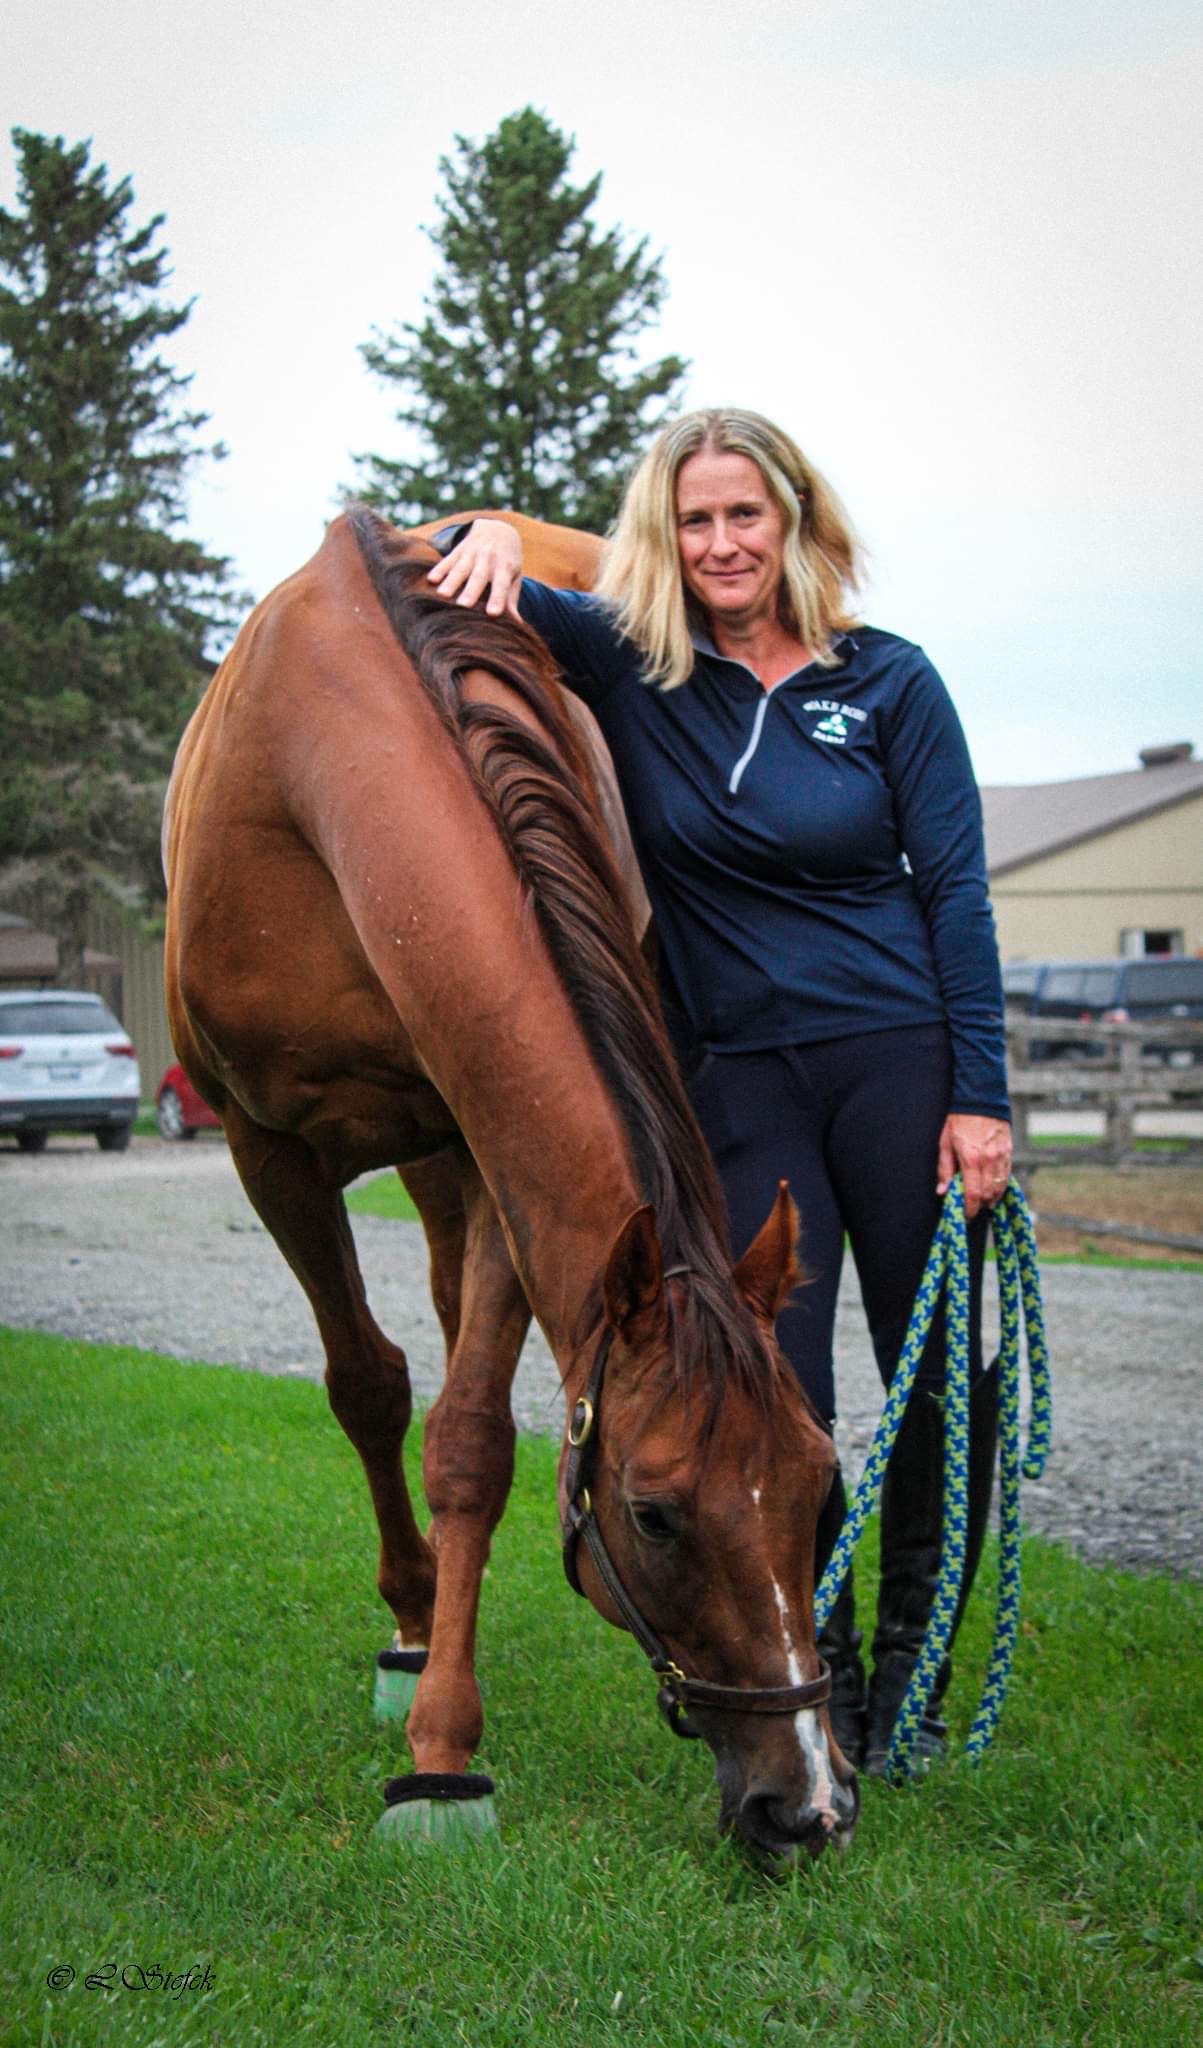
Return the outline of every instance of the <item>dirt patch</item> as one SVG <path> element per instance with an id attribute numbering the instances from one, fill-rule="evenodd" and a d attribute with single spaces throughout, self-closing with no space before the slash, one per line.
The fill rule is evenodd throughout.
<path id="1" fill-rule="evenodd" d="M 1028 1181 L 1027 1193 L 1037 1217 L 1037 1238 L 1042 1253 L 1080 1257 L 1092 1249 L 1113 1256 L 1136 1256 L 1153 1261 L 1194 1263 L 1203 1273 L 1203 1256 L 1108 1234 L 1092 1237 L 1088 1229 L 1065 1230 L 1042 1222 L 1042 1209 L 1179 1236 L 1191 1236 L 1203 1240 L 1203 1167 L 1192 1165 L 1142 1165 L 1129 1167 L 1057 1166 L 1036 1169 Z"/>

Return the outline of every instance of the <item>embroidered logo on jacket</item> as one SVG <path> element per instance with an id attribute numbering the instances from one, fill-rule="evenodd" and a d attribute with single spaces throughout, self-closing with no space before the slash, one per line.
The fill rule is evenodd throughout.
<path id="1" fill-rule="evenodd" d="M 868 715 L 861 709 L 831 700 L 815 699 L 806 701 L 803 708 L 807 713 L 820 712 L 826 714 L 811 730 L 811 736 L 827 744 L 841 746 L 846 744 L 849 736 L 849 720 L 863 722 Z"/>

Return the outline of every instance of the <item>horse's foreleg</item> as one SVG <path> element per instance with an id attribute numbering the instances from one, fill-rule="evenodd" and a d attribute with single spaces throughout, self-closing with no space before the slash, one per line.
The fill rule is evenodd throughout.
<path id="1" fill-rule="evenodd" d="M 314 1312 L 327 1360 L 326 1383 L 332 1410 L 363 1461 L 380 1531 L 379 1591 L 394 1613 L 402 1644 L 422 1648 L 429 1642 L 435 1587 L 435 1560 L 416 1523 L 400 1456 L 413 1405 L 405 1353 L 386 1339 L 369 1312 L 355 1248 L 340 1188 L 328 1180 L 315 1154 L 302 1139 L 262 1129 L 231 1104 L 224 1118 L 231 1151 L 250 1200 L 305 1290 Z"/>
<path id="2" fill-rule="evenodd" d="M 433 1518 L 431 1535 L 438 1561 L 438 1582 L 428 1664 L 420 1680 L 406 1732 L 418 1772 L 463 1773 L 482 1733 L 483 1716 L 474 1667 L 475 1637 L 481 1582 L 493 1531 L 503 1511 L 512 1478 L 514 1434 L 509 1391 L 531 1314 L 512 1266 L 492 1202 L 470 1166 L 465 1165 L 465 1228 L 456 1326 L 444 1390 L 427 1417 L 424 1445 L 424 1487 Z M 432 1238 L 432 1279 L 438 1283 L 438 1257 Z"/>

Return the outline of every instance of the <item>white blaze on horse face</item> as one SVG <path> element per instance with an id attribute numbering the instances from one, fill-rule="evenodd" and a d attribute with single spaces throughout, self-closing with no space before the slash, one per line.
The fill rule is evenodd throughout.
<path id="1" fill-rule="evenodd" d="M 793 1716 L 793 1723 L 801 1753 L 808 1767 L 813 1787 L 812 1804 L 830 1833 L 837 1824 L 833 1786 L 825 1736 L 816 1709 L 802 1709 Z M 791 1683 L 802 1684 L 803 1675 L 788 1626 L 786 1602 L 781 1589 L 774 1578 L 772 1585 L 779 1612 Z"/>
<path id="2" fill-rule="evenodd" d="M 786 1603 L 781 1589 L 774 1578 L 772 1582 L 774 1594 L 782 1624 L 782 1634 L 786 1652 L 791 1683 L 797 1685 L 803 1683 L 803 1676 L 799 1660 L 793 1645 L 788 1625 Z"/>
<path id="3" fill-rule="evenodd" d="M 839 1824 L 826 1737 L 816 1709 L 801 1709 L 793 1717 L 793 1726 L 813 1790 L 812 1804 L 830 1835 Z M 771 1582 L 779 1614 L 790 1682 L 796 1685 L 804 1682 L 800 1661 L 792 1640 L 785 1597 L 774 1577 Z M 750 1489 L 753 1506 L 759 1510 L 762 1490 L 757 1484 Z"/>

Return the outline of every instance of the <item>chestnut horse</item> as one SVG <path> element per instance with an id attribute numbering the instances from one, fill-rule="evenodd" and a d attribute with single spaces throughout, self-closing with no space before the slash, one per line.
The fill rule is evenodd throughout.
<path id="1" fill-rule="evenodd" d="M 432 553 L 361 510 L 335 520 L 315 558 L 254 610 L 182 740 L 169 803 L 167 989 L 174 1043 L 190 1077 L 221 1117 L 246 1192 L 309 1296 L 325 1350 L 329 1402 L 365 1465 L 380 1531 L 379 1590 L 395 1616 L 398 1649 L 427 1652 L 406 1731 L 420 1785 L 461 1786 L 484 1725 L 473 1660 L 481 1577 L 513 1473 L 510 1384 L 533 1309 L 561 1371 L 574 1447 L 560 1466 L 569 1573 L 606 1618 L 632 1628 L 661 1676 L 669 1716 L 704 1736 L 716 1756 L 722 1823 L 781 1860 L 845 1840 L 856 1818 L 855 1775 L 830 1739 L 812 1617 L 814 1533 L 834 1453 L 772 1342 L 773 1316 L 795 1282 L 795 1214 L 784 1188 L 756 1241 L 732 1270 L 718 1184 L 678 1080 L 616 870 L 599 828 L 591 766 L 542 646 L 525 625 L 448 604 L 425 581 Z M 427 1417 L 422 1471 L 431 1527 L 420 1533 L 400 1464 L 412 1404 L 405 1358 L 370 1316 L 341 1191 L 359 1173 L 392 1164 L 413 1196 L 428 1236 L 432 1293 L 447 1345 L 446 1384 Z"/>

